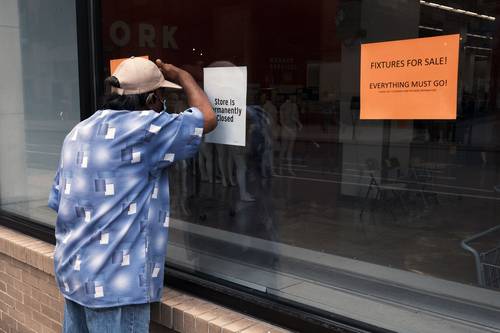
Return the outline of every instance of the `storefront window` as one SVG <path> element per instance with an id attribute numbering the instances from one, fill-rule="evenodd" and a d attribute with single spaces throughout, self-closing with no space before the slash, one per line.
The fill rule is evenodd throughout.
<path id="1" fill-rule="evenodd" d="M 80 112 L 76 28 L 76 13 L 74 1 L 59 0 L 48 3 L 41 1 L 8 0 L 2 1 L 0 13 L 0 42 L 2 46 L 0 53 L 0 209 L 12 213 L 54 225 L 56 216 L 47 206 L 48 194 L 59 159 L 60 148 L 65 135 L 80 120 Z"/>
<path id="2" fill-rule="evenodd" d="M 102 1 L 103 76 L 110 76 L 109 60 L 136 55 L 162 59 L 188 70 L 202 85 L 207 68 L 244 67 L 246 71 L 246 109 L 245 146 L 211 143 L 206 139 L 197 158 L 177 164 L 171 170 L 172 213 L 168 252 L 169 263 L 182 269 L 217 277 L 279 297 L 350 316 L 356 311 L 341 307 L 335 290 L 353 290 L 357 293 L 446 315 L 448 311 L 460 313 L 460 320 L 494 326 L 499 308 L 500 266 L 498 215 L 500 208 L 500 149 L 498 23 L 499 4 L 491 1 L 325 1 L 170 1 L 148 0 L 126 2 Z M 367 43 L 396 41 L 459 34 L 454 98 L 431 105 L 424 112 L 431 115 L 451 111 L 452 118 L 422 119 L 361 119 L 360 111 L 368 106 L 360 90 L 361 48 Z M 179 112 L 187 107 L 182 93 L 170 93 L 167 107 L 170 112 Z M 395 110 L 406 116 L 414 106 L 401 102 Z M 387 93 L 384 100 L 389 106 L 396 98 Z M 460 306 L 451 306 L 450 300 L 462 302 Z"/>

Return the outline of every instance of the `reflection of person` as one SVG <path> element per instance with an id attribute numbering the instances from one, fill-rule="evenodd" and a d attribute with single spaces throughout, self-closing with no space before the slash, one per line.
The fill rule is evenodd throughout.
<path id="1" fill-rule="evenodd" d="M 204 141 L 200 144 L 199 155 L 199 169 L 200 173 L 201 181 L 205 182 L 214 183 L 213 156 L 213 143 L 207 143 L 203 140 Z"/>
<path id="2" fill-rule="evenodd" d="M 336 108 L 335 103 L 335 94 L 332 92 L 324 92 L 324 99 L 321 104 L 321 108 L 323 113 L 323 120 L 321 125 L 324 132 L 328 132 L 330 126 L 334 125 L 334 113 Z"/>
<path id="3" fill-rule="evenodd" d="M 65 298 L 63 332 L 149 332 L 150 302 L 160 301 L 163 285 L 163 271 L 169 222 L 169 202 L 168 167 L 175 161 L 189 158 L 196 154 L 202 133 L 212 131 L 216 124 L 215 115 L 205 94 L 188 73 L 172 65 L 133 57 L 121 63 L 111 77 L 105 81 L 111 86 L 111 92 L 104 99 L 102 110 L 75 126 L 64 141 L 60 165 L 49 197 L 49 206 L 58 213 L 56 226 L 55 273 L 58 286 Z M 160 88 L 182 88 L 164 79 L 177 80 L 185 90 L 190 108 L 176 115 L 162 112 L 165 94 Z M 136 318 L 131 326 L 130 317 Z"/>
<path id="4" fill-rule="evenodd" d="M 275 106 L 272 102 L 267 96 L 266 94 L 261 94 L 260 100 L 260 104 L 264 111 L 270 118 L 274 136 L 278 136 L 278 131 L 274 130 L 279 128 L 278 119 L 278 112 Z"/>
<path id="5" fill-rule="evenodd" d="M 256 200 L 247 190 L 247 160 L 250 149 L 251 142 L 248 137 L 248 129 L 247 131 L 246 146 L 237 146 L 221 144 L 215 144 L 216 147 L 218 163 L 223 185 L 224 187 L 237 185 L 233 179 L 233 175 L 236 174 L 236 179 L 237 181 L 240 199 L 242 201 L 251 202 Z M 249 112 L 247 107 L 247 128 L 251 125 L 248 122 Z"/>
<path id="6" fill-rule="evenodd" d="M 268 128 L 271 132 L 271 141 L 269 146 L 265 153 L 266 164 L 267 163 L 271 169 L 271 173 L 274 174 L 274 152 L 279 146 L 279 142 L 280 126 L 278 120 L 278 112 L 272 101 L 268 98 L 266 94 L 262 94 L 260 100 L 260 104 L 262 108 L 267 116 L 267 118 L 270 122 L 270 127 Z"/>
<path id="7" fill-rule="evenodd" d="M 281 136 L 280 165 L 280 174 L 282 170 L 282 164 L 285 157 L 287 161 L 288 170 L 290 174 L 294 174 L 292 167 L 293 154 L 294 146 L 297 134 L 297 131 L 302 129 L 302 125 L 299 119 L 299 113 L 297 104 L 295 102 L 295 95 L 290 97 L 281 105 L 280 110 Z"/>
<path id="8" fill-rule="evenodd" d="M 215 144 L 216 149 L 217 153 L 217 157 L 218 165 L 221 176 L 221 180 L 224 187 L 231 186 L 236 186 L 235 182 L 233 179 L 233 160 L 229 154 L 230 154 L 229 150 L 229 146 L 224 144 Z"/>
<path id="9" fill-rule="evenodd" d="M 255 105 L 247 107 L 247 112 L 249 112 L 252 119 L 251 123 L 249 136 L 251 141 L 252 151 L 255 156 L 253 160 L 259 163 L 261 176 L 267 178 L 272 175 L 273 167 L 273 144 L 272 121 L 271 116 L 266 112 L 262 106 Z"/>
<path id="10" fill-rule="evenodd" d="M 218 145 L 223 147 L 225 154 L 223 156 L 223 160 L 221 168 L 225 166 L 227 167 L 226 174 L 231 185 L 234 185 L 232 178 L 235 172 L 239 191 L 240 201 L 252 202 L 256 199 L 248 192 L 247 181 L 247 161 L 248 155 L 251 149 L 251 142 L 249 139 L 249 130 L 251 123 L 249 122 L 250 114 L 249 108 L 247 106 L 246 118 L 247 116 L 246 139 L 246 146 Z"/>
<path id="11" fill-rule="evenodd" d="M 238 184 L 239 192 L 241 201 L 246 201 L 248 202 L 255 201 L 255 198 L 248 192 L 247 187 L 247 179 L 246 175 L 247 171 L 247 151 L 246 147 L 234 146 L 228 146 L 228 156 L 230 169 L 229 170 L 230 176 L 232 173 L 233 165 L 236 166 L 236 176 Z"/>

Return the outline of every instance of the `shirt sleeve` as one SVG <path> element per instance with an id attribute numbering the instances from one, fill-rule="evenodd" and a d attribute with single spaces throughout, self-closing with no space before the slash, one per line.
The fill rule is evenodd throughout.
<path id="1" fill-rule="evenodd" d="M 192 107 L 179 114 L 173 114 L 163 113 L 156 117 L 150 126 L 150 130 L 154 133 L 152 141 L 153 145 L 153 157 L 155 166 L 162 168 L 167 166 L 176 161 L 191 158 L 197 153 L 203 133 L 204 118 L 202 112 L 194 107 Z"/>
<path id="2" fill-rule="evenodd" d="M 48 207 L 49 207 L 55 211 L 58 212 L 59 208 L 60 196 L 60 169 L 59 167 L 54 178 L 52 186 L 50 191 L 48 203 Z"/>

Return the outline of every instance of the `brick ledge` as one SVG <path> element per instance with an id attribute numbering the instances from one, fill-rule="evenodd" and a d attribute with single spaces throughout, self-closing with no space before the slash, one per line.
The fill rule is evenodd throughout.
<path id="1" fill-rule="evenodd" d="M 290 332 L 253 318 L 176 290 L 164 287 L 162 301 L 151 304 L 151 320 L 154 327 L 158 330 L 159 325 L 181 333 L 230 333 L 234 332 L 249 333 L 283 333 Z M 23 234 L 0 225 L 0 253 L 12 258 L 14 267 L 16 265 L 15 261 L 22 263 L 54 277 L 53 261 L 54 253 L 54 245 L 45 242 Z M 58 317 L 53 313 L 52 320 Z M 63 314 L 59 313 L 61 320 Z M 10 316 L 7 314 L 1 313 L 5 316 Z M 58 298 L 62 297 L 59 292 Z"/>

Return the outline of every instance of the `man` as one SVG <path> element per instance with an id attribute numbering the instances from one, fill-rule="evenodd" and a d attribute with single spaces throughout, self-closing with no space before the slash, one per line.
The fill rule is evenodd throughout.
<path id="1" fill-rule="evenodd" d="M 149 302 L 160 301 L 163 283 L 163 271 L 169 222 L 169 194 L 167 168 L 176 161 L 196 155 L 202 134 L 212 131 L 216 125 L 216 118 L 206 95 L 188 73 L 172 65 L 157 60 L 156 64 L 146 59 L 132 57 L 119 65 L 112 77 L 106 79 L 112 91 L 105 96 L 102 110 L 75 126 L 65 139 L 62 147 L 61 160 L 50 195 L 49 204 L 58 214 L 56 226 L 56 247 L 54 262 L 57 283 L 65 299 L 64 332 L 149 332 Z M 170 114 L 164 111 L 168 89 L 178 89 L 183 87 L 190 108 L 179 114 Z M 166 80 L 177 81 L 181 86 Z"/>

